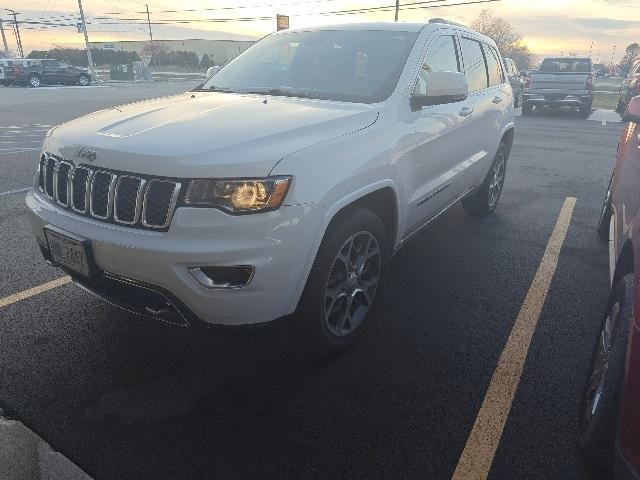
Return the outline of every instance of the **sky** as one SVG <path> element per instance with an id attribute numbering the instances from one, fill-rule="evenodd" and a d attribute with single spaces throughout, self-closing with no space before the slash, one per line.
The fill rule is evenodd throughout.
<path id="1" fill-rule="evenodd" d="M 619 59 L 629 43 L 640 42 L 640 0 L 502 0 L 489 3 L 459 6 L 437 6 L 444 4 L 460 3 L 466 0 L 423 0 L 421 6 L 436 7 L 400 10 L 400 21 L 423 21 L 435 17 L 442 17 L 469 25 L 482 9 L 487 9 L 510 22 L 523 37 L 525 42 L 535 54 L 567 54 L 588 55 L 593 43 L 592 58 L 602 63 L 610 63 L 616 45 L 615 60 Z M 149 4 L 151 22 L 164 23 L 151 25 L 155 39 L 211 38 L 233 38 L 237 39 L 258 38 L 275 30 L 275 13 L 290 15 L 290 27 L 301 27 L 321 24 L 393 20 L 394 10 L 344 15 L 327 14 L 334 11 L 393 5 L 395 0 L 221 0 L 215 2 L 204 0 L 146 0 Z M 65 23 L 70 26 L 57 27 L 20 23 L 20 32 L 25 53 L 35 49 L 48 49 L 54 46 L 82 46 L 83 37 L 74 26 L 79 18 L 77 0 L 0 0 L 0 16 L 5 22 L 5 32 L 10 48 L 15 48 L 14 34 L 7 22 L 13 18 L 6 8 L 19 11 L 18 21 Z M 83 0 L 83 8 L 87 17 L 89 38 L 93 41 L 136 40 L 148 38 L 144 0 Z M 268 20 L 213 22 L 209 19 L 233 19 L 267 17 Z M 401 5 L 415 2 L 420 0 L 401 0 Z M 164 10 L 180 10 L 175 12 L 161 12 Z"/>

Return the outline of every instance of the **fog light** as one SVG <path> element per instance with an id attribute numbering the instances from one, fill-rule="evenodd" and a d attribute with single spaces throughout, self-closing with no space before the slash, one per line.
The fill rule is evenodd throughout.
<path id="1" fill-rule="evenodd" d="M 255 271 L 254 266 L 227 266 L 221 267 L 207 266 L 190 268 L 189 270 L 192 276 L 204 287 L 213 289 L 236 288 L 241 288 L 247 286 L 252 279 Z"/>

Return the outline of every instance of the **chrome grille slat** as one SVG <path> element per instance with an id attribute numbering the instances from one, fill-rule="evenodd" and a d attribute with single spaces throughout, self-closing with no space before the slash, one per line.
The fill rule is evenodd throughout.
<path id="1" fill-rule="evenodd" d="M 89 207 L 89 211 L 92 216 L 99 219 L 104 220 L 110 219 L 113 211 L 113 197 L 115 184 L 117 180 L 116 175 L 106 171 L 99 170 L 94 172 L 90 185 Z M 99 213 L 104 210 L 104 214 Z"/>
<path id="2" fill-rule="evenodd" d="M 67 207 L 70 205 L 70 178 L 73 167 L 71 163 L 61 160 L 56 163 L 54 178 L 54 185 L 55 199 L 58 204 Z"/>
<path id="3" fill-rule="evenodd" d="M 127 175 L 120 175 L 116 184 L 114 199 L 114 219 L 116 222 L 128 225 L 135 225 L 139 220 L 142 209 L 143 197 L 145 189 L 146 181 L 140 178 Z M 132 182 L 137 182 L 137 187 L 135 187 L 135 200 L 132 206 L 131 203 L 128 199 L 123 198 L 126 190 L 125 184 L 127 181 Z M 127 216 L 127 212 L 122 212 L 124 206 L 128 207 L 130 211 L 133 206 L 133 215 Z M 119 206 L 121 210 L 120 215 L 118 211 Z M 131 216 L 130 220 L 126 219 Z"/>
<path id="4" fill-rule="evenodd" d="M 42 193 L 50 200 L 60 206 L 70 209 L 79 214 L 86 215 L 99 220 L 140 228 L 166 230 L 170 225 L 181 189 L 180 181 L 158 178 L 147 178 L 122 172 L 114 172 L 92 167 L 84 164 L 77 166 L 70 162 L 45 152 L 40 159 L 38 185 Z"/>
<path id="5" fill-rule="evenodd" d="M 45 171 L 45 177 L 44 192 L 52 201 L 54 198 L 54 180 L 56 165 L 56 159 L 52 157 L 48 157 L 46 162 Z"/>
<path id="6" fill-rule="evenodd" d="M 79 213 L 87 213 L 89 204 L 90 184 L 93 172 L 89 169 L 82 166 L 78 166 L 72 172 L 70 185 L 71 189 L 71 205 L 73 210 Z"/>
<path id="7" fill-rule="evenodd" d="M 177 200 L 179 195 L 181 184 L 170 180 L 157 180 L 155 179 L 148 182 L 144 195 L 142 217 L 142 225 L 149 228 L 160 229 L 166 228 L 170 224 Z M 156 203 L 153 198 L 149 198 L 154 195 L 154 187 L 156 188 L 160 185 L 168 185 L 170 197 L 167 200 L 167 205 L 160 208 L 161 212 L 155 212 L 152 216 L 149 210 L 154 207 Z M 158 218 L 155 218 L 158 215 L 163 218 L 162 222 L 157 222 Z M 151 215 L 153 218 L 149 218 Z"/>

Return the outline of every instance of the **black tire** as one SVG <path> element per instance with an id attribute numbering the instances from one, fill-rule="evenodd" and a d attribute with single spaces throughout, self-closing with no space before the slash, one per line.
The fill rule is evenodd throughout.
<path id="1" fill-rule="evenodd" d="M 526 101 L 523 101 L 522 108 L 522 115 L 531 115 L 533 111 L 533 105 L 526 103 Z"/>
<path id="2" fill-rule="evenodd" d="M 41 81 L 39 76 L 35 74 L 31 74 L 28 81 L 29 86 L 36 88 L 41 86 Z"/>
<path id="3" fill-rule="evenodd" d="M 360 336 L 367 324 L 367 320 L 375 303 L 375 296 L 379 288 L 390 257 L 390 249 L 385 228 L 380 218 L 370 210 L 359 206 L 353 206 L 340 213 L 338 217 L 332 221 L 321 244 L 297 309 L 295 323 L 300 337 L 313 352 L 319 354 L 327 354 L 336 353 L 346 349 Z M 331 323 L 332 313 L 327 314 L 327 302 L 330 283 L 336 284 L 334 274 L 339 268 L 339 255 L 345 252 L 346 242 L 355 236 L 354 243 L 364 231 L 375 238 L 380 253 L 377 264 L 379 275 L 376 287 L 370 292 L 371 300 L 363 317 L 361 307 L 356 304 L 357 293 L 344 293 L 346 287 L 334 289 L 342 293 L 333 298 L 341 297 L 347 306 L 349 296 L 356 308 L 354 317 L 359 316 L 358 324 L 350 331 L 343 334 L 336 334 Z M 373 271 L 375 261 L 373 257 L 368 269 Z M 334 313 L 334 306 L 338 304 L 338 300 L 334 300 L 330 309 Z M 342 321 L 346 331 L 347 321 Z M 364 264 L 361 270 L 366 270 Z M 346 278 L 350 278 L 347 274 L 345 270 Z M 362 301 L 364 296 L 358 298 Z"/>
<path id="4" fill-rule="evenodd" d="M 626 109 L 626 107 L 624 103 L 621 99 L 618 99 L 617 105 L 615 110 L 618 114 L 623 115 Z"/>
<path id="5" fill-rule="evenodd" d="M 592 109 L 592 104 L 591 102 L 587 104 L 579 107 L 578 108 L 578 114 L 583 118 L 587 118 L 591 115 Z"/>
<path id="6" fill-rule="evenodd" d="M 501 142 L 488 173 L 479 189 L 473 194 L 462 200 L 462 205 L 465 211 L 471 215 L 481 217 L 490 215 L 495 211 L 502 192 L 506 175 L 506 169 L 509 152 L 505 143 Z M 496 191 L 496 185 L 497 175 L 501 175 Z M 500 168 L 502 173 L 499 173 Z"/>
<path id="7" fill-rule="evenodd" d="M 90 83 L 90 79 L 87 75 L 83 74 L 81 74 L 78 78 L 78 84 L 82 86 L 88 86 Z"/>
<path id="8" fill-rule="evenodd" d="M 580 443 L 583 455 L 598 474 L 598 478 L 613 478 L 612 473 L 615 455 L 615 442 L 617 433 L 618 413 L 622 390 L 629 327 L 633 317 L 634 287 L 633 274 L 629 274 L 618 281 L 612 291 L 593 352 L 590 367 L 581 402 L 579 421 Z"/>
<path id="9" fill-rule="evenodd" d="M 612 188 L 613 174 L 608 186 L 600 216 L 597 230 L 598 234 L 602 240 L 609 241 L 609 236 L 610 224 L 612 212 L 612 194 L 611 190 Z"/>

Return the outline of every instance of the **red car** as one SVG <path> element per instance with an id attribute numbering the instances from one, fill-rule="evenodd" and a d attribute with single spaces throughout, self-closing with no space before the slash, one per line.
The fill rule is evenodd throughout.
<path id="1" fill-rule="evenodd" d="M 630 102 L 624 116 L 627 123 L 620 140 L 615 168 L 603 207 L 598 230 L 601 237 L 609 240 L 610 266 L 612 290 L 597 342 L 594 348 L 590 371 L 582 401 L 580 416 L 580 439 L 583 450 L 598 472 L 598 478 L 633 479 L 640 480 L 640 96 L 635 96 Z"/>

